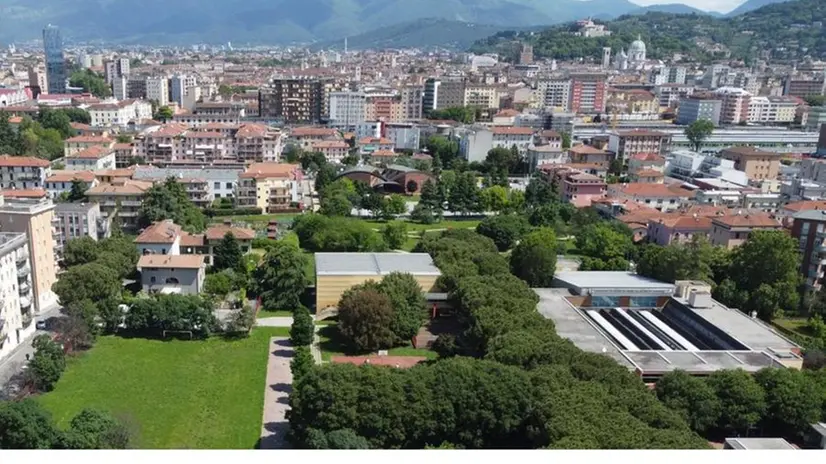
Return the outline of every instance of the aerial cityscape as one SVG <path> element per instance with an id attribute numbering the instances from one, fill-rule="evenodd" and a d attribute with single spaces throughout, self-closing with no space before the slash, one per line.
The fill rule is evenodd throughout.
<path id="1" fill-rule="evenodd" d="M 427 0 L 179 1 L 165 2 L 0 0 L 0 450 L 67 449 L 271 449 L 826 450 L 826 4 L 826 0 L 694 0 L 663 5 L 654 0 Z"/>

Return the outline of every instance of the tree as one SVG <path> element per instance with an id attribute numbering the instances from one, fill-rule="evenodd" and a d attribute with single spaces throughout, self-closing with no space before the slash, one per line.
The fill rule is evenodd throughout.
<path id="1" fill-rule="evenodd" d="M 615 228 L 611 223 L 601 222 L 583 228 L 577 235 L 576 241 L 577 247 L 582 254 L 595 260 L 604 263 L 626 261 L 634 250 L 633 243 L 631 237 Z M 598 267 L 602 264 L 595 264 Z"/>
<path id="2" fill-rule="evenodd" d="M 64 449 L 126 449 L 129 444 L 129 434 L 125 427 L 108 414 L 103 412 L 91 409 L 84 409 L 71 420 L 69 429 L 62 438 L 61 442 Z"/>
<path id="3" fill-rule="evenodd" d="M 392 330 L 394 319 L 393 310 L 390 299 L 376 289 L 375 284 L 371 287 L 358 286 L 344 292 L 339 304 L 339 331 L 350 347 L 356 351 L 372 351 L 392 347 L 395 343 L 396 337 Z"/>
<path id="4" fill-rule="evenodd" d="M 721 413 L 717 426 L 721 429 L 732 432 L 743 432 L 756 425 L 763 415 L 766 406 L 764 393 L 761 387 L 750 374 L 741 369 L 734 370 L 720 370 L 713 373 L 708 377 L 707 382 L 713 390 L 715 395 L 721 401 Z"/>
<path id="5" fill-rule="evenodd" d="M 323 165 L 327 164 L 327 160 L 324 154 L 320 152 L 305 152 L 300 156 L 299 161 L 303 171 L 312 173 L 318 171 Z"/>
<path id="6" fill-rule="evenodd" d="M 570 133 L 566 132 L 561 132 L 561 136 L 562 144 L 561 146 L 563 150 L 571 148 L 571 137 Z"/>
<path id="7" fill-rule="evenodd" d="M 69 268 L 62 274 L 60 279 L 54 283 L 52 289 L 58 297 L 61 305 L 66 307 L 83 300 L 97 301 L 119 296 L 121 292 L 122 282 L 116 270 L 104 266 L 95 262 Z"/>
<path id="8" fill-rule="evenodd" d="M 714 131 L 714 125 L 710 120 L 704 119 L 700 119 L 691 123 L 689 126 L 685 128 L 684 133 L 692 145 L 695 151 L 700 151 L 703 143 Z"/>
<path id="9" fill-rule="evenodd" d="M 465 172 L 456 176 L 456 183 L 450 190 L 448 200 L 450 210 L 457 213 L 466 214 L 470 212 L 475 212 L 481 209 L 479 199 L 479 190 L 476 178 L 472 172 Z"/>
<path id="10" fill-rule="evenodd" d="M 358 435 L 352 429 L 341 429 L 328 432 L 324 432 L 313 428 L 309 432 L 308 449 L 370 449 L 368 440 L 363 437 Z"/>
<path id="11" fill-rule="evenodd" d="M 382 198 L 381 207 L 381 217 L 386 220 L 390 220 L 395 216 L 403 214 L 407 211 L 406 202 L 404 197 L 393 193 L 392 195 Z"/>
<path id="12" fill-rule="evenodd" d="M 234 237 L 233 233 L 228 231 L 219 243 L 215 246 L 214 251 L 213 269 L 217 271 L 228 269 L 240 269 L 243 262 L 243 254 L 238 240 Z"/>
<path id="13" fill-rule="evenodd" d="M 480 193 L 480 200 L 485 210 L 499 213 L 509 208 L 509 198 L 508 200 L 509 193 L 508 189 L 499 185 L 496 185 L 482 190 Z"/>
<path id="14" fill-rule="evenodd" d="M 420 285 L 411 274 L 395 272 L 385 276 L 379 284 L 379 291 L 389 298 L 392 306 L 393 318 L 391 329 L 401 344 L 413 339 L 427 318 L 427 303 Z"/>
<path id="15" fill-rule="evenodd" d="M 268 310 L 293 310 L 299 306 L 301 295 L 304 291 L 306 284 L 304 269 L 307 259 L 298 248 L 280 243 L 268 251 L 261 264 L 254 272 L 254 280 L 257 286 L 257 292 L 262 300 L 263 307 Z"/>
<path id="16" fill-rule="evenodd" d="M 527 221 L 523 216 L 515 215 L 502 215 L 498 216 L 487 217 L 476 227 L 476 232 L 493 240 L 500 252 L 509 250 L 517 243 L 530 227 Z"/>
<path id="17" fill-rule="evenodd" d="M 21 449 L 53 449 L 60 439 L 60 432 L 54 425 L 49 414 L 41 404 L 33 399 L 29 398 L 20 401 L 6 401 L 0 402 L 0 449 L 8 450 Z"/>
<path id="18" fill-rule="evenodd" d="M 537 174 L 532 177 L 526 188 L 525 195 L 525 204 L 531 207 L 538 207 L 550 204 L 555 202 L 559 202 L 559 196 L 555 189 L 554 185 L 550 182 L 541 174 Z"/>
<path id="19" fill-rule="evenodd" d="M 489 172 L 495 170 L 504 174 L 505 179 L 508 174 L 515 171 L 521 160 L 518 150 L 516 151 L 501 147 L 496 147 L 488 151 L 484 164 Z"/>
<path id="20" fill-rule="evenodd" d="M 303 377 L 313 369 L 315 362 L 309 346 L 296 346 L 294 356 L 290 364 L 292 374 L 294 383 L 300 382 Z"/>
<path id="21" fill-rule="evenodd" d="M 64 246 L 63 255 L 63 266 L 67 268 L 90 263 L 97 260 L 100 254 L 98 242 L 89 236 L 80 237 L 68 240 Z"/>
<path id="22" fill-rule="evenodd" d="M 716 425 L 720 417 L 722 406 L 714 391 L 705 380 L 691 375 L 681 369 L 665 374 L 657 383 L 655 389 L 658 399 L 669 408 L 678 412 L 688 423 L 695 432 L 702 434 Z"/>
<path id="23" fill-rule="evenodd" d="M 439 194 L 438 188 L 435 182 L 428 178 L 423 184 L 420 193 L 420 198 L 419 203 L 430 208 L 435 212 L 437 211 L 441 212 L 443 201 Z"/>
<path id="24" fill-rule="evenodd" d="M 550 229 L 542 228 L 525 236 L 512 252 L 510 260 L 511 272 L 532 287 L 550 287 L 556 268 L 557 254 L 556 247 L 557 243 L 555 233 Z"/>
<path id="25" fill-rule="evenodd" d="M 322 197 L 320 204 L 320 208 L 319 213 L 328 216 L 334 216 L 343 217 L 350 216 L 353 208 L 353 205 L 345 195 L 341 194 L 334 194 L 336 195 Z"/>
<path id="26" fill-rule="evenodd" d="M 314 333 L 314 326 L 313 319 L 308 309 L 302 305 L 298 305 L 293 312 L 293 322 L 290 331 L 290 337 L 291 341 L 294 346 L 305 346 L 313 343 Z"/>
<path id="27" fill-rule="evenodd" d="M 719 260 L 726 260 L 729 251 L 721 247 L 712 247 L 708 241 L 696 236 L 691 242 L 684 244 L 674 244 L 664 247 L 653 244 L 646 245 L 642 250 L 637 265 L 637 273 L 644 276 L 667 282 L 673 282 L 677 280 L 698 280 L 710 283 L 715 283 L 715 269 Z"/>
<path id="28" fill-rule="evenodd" d="M 202 232 L 206 227 L 206 218 L 201 210 L 194 205 L 189 198 L 184 186 L 173 177 L 169 177 L 165 182 L 153 185 L 146 193 L 138 214 L 139 224 L 144 228 L 155 222 L 170 219 L 190 233 Z"/>
<path id="29" fill-rule="evenodd" d="M 337 172 L 335 167 L 328 163 L 320 166 L 319 170 L 316 175 L 315 182 L 315 188 L 316 192 L 323 192 L 326 186 L 332 183 L 335 179 L 337 175 Z"/>
<path id="30" fill-rule="evenodd" d="M 29 365 L 29 373 L 36 388 L 40 391 L 47 392 L 52 390 L 65 369 L 65 356 L 62 348 L 47 335 L 43 334 L 35 337 L 32 344 L 34 351 L 34 356 Z"/>
<path id="31" fill-rule="evenodd" d="M 232 280 L 228 273 L 220 272 L 218 273 L 208 274 L 204 281 L 204 293 L 219 298 L 225 298 L 232 290 Z"/>
<path id="32" fill-rule="evenodd" d="M 424 205 L 420 202 L 418 202 L 411 213 L 410 219 L 415 222 L 423 224 L 432 224 L 438 221 L 440 218 L 434 210 L 428 206 Z"/>
<path id="33" fill-rule="evenodd" d="M 174 113 L 172 109 L 168 106 L 163 106 L 158 109 L 153 115 L 153 119 L 165 123 L 173 118 Z"/>
<path id="34" fill-rule="evenodd" d="M 105 98 L 111 96 L 111 89 L 104 79 L 100 75 L 89 69 L 84 69 L 73 72 L 69 80 L 70 85 L 74 87 L 79 87 L 83 88 L 84 92 L 88 92 L 99 98 Z"/>
<path id="35" fill-rule="evenodd" d="M 407 225 L 404 221 L 392 221 L 387 223 L 382 230 L 382 234 L 384 241 L 390 249 L 395 250 L 401 249 L 408 238 Z"/>
<path id="36" fill-rule="evenodd" d="M 779 435 L 797 438 L 802 438 L 812 423 L 820 421 L 823 398 L 826 393 L 818 391 L 818 387 L 810 376 L 801 371 L 792 369 L 763 368 L 755 374 L 755 379 L 765 393 L 766 405 L 766 411 L 763 417 L 763 424 L 772 432 Z"/>
<path id="37" fill-rule="evenodd" d="M 826 102 L 826 96 L 822 95 L 812 94 L 813 95 L 808 95 L 803 98 L 809 106 L 823 106 Z"/>
<path id="38" fill-rule="evenodd" d="M 43 130 L 54 130 L 58 133 L 60 140 L 67 138 L 74 135 L 75 131 L 72 127 L 70 117 L 63 111 L 56 110 L 45 107 L 39 107 L 38 121 Z M 42 136 L 42 132 L 36 130 L 39 136 Z M 21 123 L 21 129 L 24 127 Z"/>
<path id="39" fill-rule="evenodd" d="M 118 134 L 116 138 L 116 142 L 119 143 L 123 143 L 127 144 L 133 142 L 133 138 L 131 135 L 127 134 Z"/>
<path id="40" fill-rule="evenodd" d="M 72 181 L 71 189 L 69 193 L 68 200 L 70 202 L 74 202 L 81 201 L 86 198 L 86 193 L 87 187 L 85 183 L 80 180 L 76 179 Z"/>

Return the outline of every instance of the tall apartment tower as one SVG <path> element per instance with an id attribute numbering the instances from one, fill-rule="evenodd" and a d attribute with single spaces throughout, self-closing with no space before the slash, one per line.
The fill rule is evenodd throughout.
<path id="1" fill-rule="evenodd" d="M 157 101 L 159 107 L 165 106 L 169 104 L 169 90 L 168 81 L 165 76 L 161 76 L 157 77 L 146 77 L 146 99 Z"/>
<path id="2" fill-rule="evenodd" d="M 260 89 L 259 94 L 259 111 L 260 117 L 281 119 L 285 124 L 314 124 L 320 122 L 326 112 L 325 94 L 328 89 L 327 82 L 317 78 L 296 76 L 289 77 L 277 77 L 271 80 L 270 84 Z"/>
<path id="3" fill-rule="evenodd" d="M 58 27 L 50 24 L 43 29 L 43 38 L 45 55 L 48 90 L 48 94 L 65 94 L 67 77 L 62 38 Z"/>
<path id="4" fill-rule="evenodd" d="M 603 69 L 607 69 L 610 67 L 611 51 L 611 47 L 604 47 L 603 49 L 602 66 Z"/>

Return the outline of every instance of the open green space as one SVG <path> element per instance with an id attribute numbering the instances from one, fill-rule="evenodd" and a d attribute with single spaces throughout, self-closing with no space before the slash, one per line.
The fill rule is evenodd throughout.
<path id="1" fill-rule="evenodd" d="M 363 355 L 367 353 L 352 352 L 347 348 L 338 331 L 337 324 L 332 322 L 319 329 L 318 333 L 320 341 L 319 346 L 322 356 L 323 362 L 329 362 L 333 356 L 350 356 Z M 409 342 L 408 345 L 388 350 L 388 354 L 394 356 L 419 356 L 434 360 L 438 357 L 437 353 L 427 349 L 416 349 Z"/>
<path id="2" fill-rule="evenodd" d="M 262 309 L 257 313 L 257 318 L 284 317 L 292 317 L 293 314 L 292 311 L 281 310 L 277 311 L 271 311 Z"/>
<path id="3" fill-rule="evenodd" d="M 481 220 L 477 218 L 471 218 L 467 219 L 447 219 L 431 224 L 423 224 L 407 221 L 408 231 L 424 231 L 450 229 L 474 229 L 480 224 Z M 376 228 L 381 228 L 388 222 L 386 221 L 374 219 L 363 219 L 366 221 L 376 226 Z"/>
<path id="4" fill-rule="evenodd" d="M 286 213 L 282 214 L 273 214 L 251 215 L 219 216 L 211 217 L 210 222 L 214 224 L 217 223 L 219 224 L 229 220 L 235 223 L 249 223 L 254 226 L 265 225 L 271 220 L 284 221 L 291 221 L 300 213 Z"/>
<path id="5" fill-rule="evenodd" d="M 288 328 L 255 328 L 249 338 L 232 340 L 215 337 L 205 340 L 152 340 L 111 336 L 101 337 L 90 351 L 70 360 L 66 371 L 53 391 L 37 398 L 53 415 L 59 426 L 66 427 L 70 419 L 84 408 L 93 408 L 108 411 L 125 422 L 133 432 L 132 442 L 135 448 L 164 449 L 186 448 L 231 449 L 250 449 L 256 446 L 261 428 L 269 338 L 273 336 L 287 336 Z"/>

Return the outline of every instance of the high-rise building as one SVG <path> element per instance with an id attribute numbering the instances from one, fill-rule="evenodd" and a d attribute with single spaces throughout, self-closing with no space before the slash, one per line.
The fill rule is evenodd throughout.
<path id="1" fill-rule="evenodd" d="M 48 87 L 48 93 L 53 94 L 66 94 L 66 80 L 67 78 L 62 39 L 59 28 L 49 23 L 43 31 L 43 37 L 45 56 Z"/>
<path id="2" fill-rule="evenodd" d="M 168 81 L 166 77 L 163 76 L 159 77 L 146 77 L 146 98 L 150 100 L 155 100 L 160 108 L 169 104 L 169 92 Z"/>
<path id="3" fill-rule="evenodd" d="M 535 100 L 540 108 L 555 108 L 565 112 L 569 109 L 571 86 L 571 79 L 566 77 L 544 79 L 537 82 Z"/>
<path id="4" fill-rule="evenodd" d="M 328 82 L 314 77 L 292 76 L 290 77 L 277 77 L 271 80 L 270 84 L 260 89 L 259 94 L 259 113 L 261 118 L 277 118 L 288 124 L 312 124 L 320 122 L 326 111 L 325 94 Z"/>
<path id="5" fill-rule="evenodd" d="M 602 66 L 603 69 L 607 69 L 610 67 L 611 51 L 611 47 L 603 47 L 603 51 Z"/>
<path id="6" fill-rule="evenodd" d="M 351 130 L 350 127 L 364 122 L 366 113 L 365 108 L 367 98 L 364 92 L 359 92 L 344 91 L 330 93 L 330 125 L 347 130 Z"/>
<path id="7" fill-rule="evenodd" d="M 30 254 L 28 246 L 26 235 L 21 233 L 0 232 L 0 289 L 0 293 L 4 296 L 0 302 L 0 358 L 0 362 L 35 331 L 32 290 Z"/>
<path id="8" fill-rule="evenodd" d="M 179 106 L 183 107 L 184 100 L 188 95 L 189 91 L 197 85 L 197 82 L 195 76 L 181 75 L 175 75 L 170 80 L 169 86 L 170 92 L 170 100 L 178 103 Z"/>
<path id="9" fill-rule="evenodd" d="M 740 88 L 730 87 L 719 87 L 714 93 L 721 101 L 720 123 L 725 124 L 738 124 L 748 121 L 749 109 L 751 97 L 750 93 Z"/>
<path id="10" fill-rule="evenodd" d="M 601 73 L 583 73 L 581 74 L 571 74 L 571 81 L 570 102 L 569 106 L 570 110 L 579 113 L 601 113 L 605 111 L 605 107 L 607 92 L 606 75 Z"/>
<path id="11" fill-rule="evenodd" d="M 421 119 L 423 116 L 423 110 L 424 87 L 420 85 L 409 85 L 401 88 L 401 98 L 405 120 Z"/>

